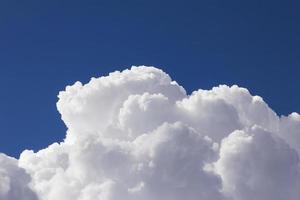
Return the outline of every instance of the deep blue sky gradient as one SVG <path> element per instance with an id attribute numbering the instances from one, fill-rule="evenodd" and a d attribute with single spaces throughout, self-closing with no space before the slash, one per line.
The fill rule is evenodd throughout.
<path id="1" fill-rule="evenodd" d="M 124 69 L 134 65 L 150 65 L 161 67 L 190 92 L 199 88 L 208 89 L 219 84 L 237 84 L 247 88 L 254 94 L 260 95 L 279 114 L 287 114 L 293 111 L 300 112 L 300 11 L 300 0 L 283 0 L 221 1 L 223 0 L 194 1 L 118 0 L 97 1 L 87 0 L 53 0 L 49 1 L 33 0 L 20 1 L 10 0 L 0 0 L 0 115 L 0 151 L 17 157 L 24 148 L 37 150 L 63 138 L 65 133 L 65 128 L 56 109 L 57 93 L 67 85 L 79 80 L 85 83 L 92 77 L 104 75 L 111 71 Z"/>

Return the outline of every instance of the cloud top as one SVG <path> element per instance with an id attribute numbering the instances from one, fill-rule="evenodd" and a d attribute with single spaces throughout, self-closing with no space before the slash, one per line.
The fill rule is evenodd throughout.
<path id="1" fill-rule="evenodd" d="M 96 200 L 185 200 L 251 200 L 298 200 L 300 193 L 300 170 L 299 166 L 300 144 L 300 115 L 296 113 L 280 117 L 258 96 L 251 95 L 247 89 L 234 86 L 221 85 L 210 90 L 198 90 L 187 96 L 184 89 L 161 70 L 153 67 L 138 66 L 121 72 L 114 72 L 99 78 L 92 78 L 90 82 L 84 85 L 78 81 L 59 93 L 57 107 L 68 129 L 64 141 L 60 143 L 55 143 L 37 152 L 26 150 L 22 153 L 19 160 L 0 154 L 0 199 L 7 200 Z"/>

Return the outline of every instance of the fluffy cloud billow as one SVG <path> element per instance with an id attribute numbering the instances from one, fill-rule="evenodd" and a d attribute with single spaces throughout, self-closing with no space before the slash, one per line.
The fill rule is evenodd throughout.
<path id="1" fill-rule="evenodd" d="M 52 144 L 48 147 L 37 152 L 26 150 L 21 153 L 19 160 L 0 154 L 0 200 L 179 200 L 300 200 L 300 115 L 296 113 L 280 117 L 258 96 L 251 95 L 247 89 L 234 86 L 221 85 L 210 90 L 198 90 L 188 95 L 182 86 L 173 81 L 166 73 L 157 68 L 140 66 L 98 78 L 92 78 L 90 82 L 84 85 L 78 81 L 59 93 L 57 107 L 68 129 L 64 141 Z"/>

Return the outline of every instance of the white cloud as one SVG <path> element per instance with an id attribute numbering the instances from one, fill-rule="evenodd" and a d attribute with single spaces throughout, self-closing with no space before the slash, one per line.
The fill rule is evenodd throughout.
<path id="1" fill-rule="evenodd" d="M 29 184 L 31 180 L 30 176 L 26 173 L 24 169 L 18 167 L 18 161 L 15 159 L 7 156 L 1 153 L 0 154 L 0 199 L 7 200 L 14 200 L 18 199 L 27 200 L 37 200 L 37 196 L 36 195 L 31 189 Z"/>
<path id="2" fill-rule="evenodd" d="M 221 175 L 223 182 L 223 186 L 224 192 L 235 199 L 252 200 L 252 199 L 261 200 L 271 199 L 274 200 L 280 200 L 284 199 L 295 200 L 299 199 L 300 180 L 299 161 L 299 157 L 295 150 L 291 148 L 288 144 L 279 138 L 273 137 L 271 133 L 265 131 L 258 127 L 254 127 L 249 130 L 235 131 L 222 141 L 220 152 L 220 158 L 215 164 L 215 169 L 217 173 Z"/>
<path id="3" fill-rule="evenodd" d="M 57 107 L 68 129 L 64 142 L 53 144 L 37 153 L 25 149 L 18 160 L 0 155 L 0 200 L 67 200 L 71 199 L 78 200 L 180 200 L 184 199 L 193 200 L 246 200 L 250 199 L 265 200 L 296 200 L 300 195 L 300 170 L 299 166 L 300 142 L 300 114 L 294 113 L 286 117 L 278 117 L 260 97 L 251 95 L 247 89 L 236 86 L 229 87 L 222 85 L 209 90 L 198 90 L 189 95 L 163 71 L 152 67 L 133 67 L 129 70 L 112 73 L 105 77 L 94 78 L 88 83 L 84 85 L 79 82 L 67 87 L 65 91 L 60 92 Z"/>

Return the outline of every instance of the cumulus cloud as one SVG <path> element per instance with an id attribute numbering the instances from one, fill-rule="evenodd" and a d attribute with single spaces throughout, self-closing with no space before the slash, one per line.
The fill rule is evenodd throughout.
<path id="1" fill-rule="evenodd" d="M 26 173 L 24 169 L 18 167 L 18 161 L 15 159 L 7 156 L 1 153 L 0 154 L 0 199 L 7 200 L 5 199 L 12 200 L 16 199 L 29 200 L 37 200 L 37 197 L 35 193 L 31 190 L 30 185 L 31 177 Z"/>
<path id="2" fill-rule="evenodd" d="M 78 82 L 59 93 L 57 107 L 68 129 L 64 141 L 60 143 L 55 143 L 37 152 L 29 150 L 22 151 L 19 160 L 0 154 L 0 200 L 7 200 L 96 200 L 180 200 L 184 199 L 193 200 L 298 200 L 300 195 L 300 115 L 296 113 L 280 117 L 258 96 L 251 95 L 247 89 L 234 86 L 221 85 L 210 90 L 197 90 L 190 95 L 164 72 L 156 68 L 140 66 L 98 78 L 93 78 L 86 85 Z"/>
<path id="3" fill-rule="evenodd" d="M 215 164 L 216 172 L 221 175 L 223 182 L 223 191 L 234 199 L 239 199 L 248 200 L 257 199 L 261 200 L 265 199 L 280 200 L 285 199 L 294 200 L 299 199 L 300 178 L 299 167 L 299 157 L 295 150 L 291 148 L 288 144 L 279 138 L 275 137 L 272 137 L 271 133 L 265 131 L 257 127 L 253 127 L 249 130 L 241 130 L 235 131 L 222 141 L 219 160 Z"/>

